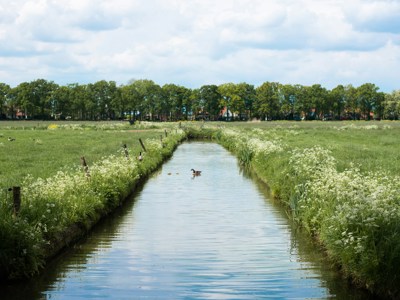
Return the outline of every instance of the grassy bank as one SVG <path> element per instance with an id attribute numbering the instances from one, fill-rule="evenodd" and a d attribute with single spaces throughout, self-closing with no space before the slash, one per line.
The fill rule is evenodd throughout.
<path id="1" fill-rule="evenodd" d="M 268 183 L 274 196 L 287 205 L 291 216 L 321 242 L 331 259 L 342 269 L 343 273 L 356 283 L 374 292 L 395 298 L 399 296 L 400 274 L 398 267 L 400 260 L 400 194 L 399 159 L 400 129 L 397 123 L 381 123 L 377 124 L 363 123 L 330 123 L 324 124 L 320 122 L 292 124 L 279 123 L 263 125 L 245 124 L 237 124 L 218 130 L 215 135 L 219 142 L 236 154 L 241 162 L 254 170 L 261 179 Z"/>
<path id="2" fill-rule="evenodd" d="M 4 188 L 0 202 L 0 278 L 9 279 L 27 277 L 38 272 L 44 265 L 47 258 L 53 255 L 69 242 L 90 228 L 103 216 L 110 212 L 129 195 L 136 184 L 159 166 L 170 155 L 185 135 L 182 130 L 169 130 L 166 138 L 164 129 L 145 130 L 141 128 L 130 127 L 123 130 L 112 128 L 89 128 L 85 125 L 72 128 L 48 127 L 42 131 L 37 128 L 1 128 L 4 140 L 1 151 L 9 158 L 13 157 L 12 164 L 8 165 L 2 161 L 2 176 L 8 178 L 1 183 L 14 184 L 14 182 L 21 186 L 21 209 L 17 217 L 13 215 L 13 208 L 11 196 Z M 79 157 L 85 154 L 89 161 L 89 174 L 85 173 L 79 165 Z M 26 144 L 41 139 L 37 151 L 30 151 Z M 121 146 L 124 142 L 131 153 L 128 160 Z M 143 160 L 139 161 L 137 157 L 138 151 L 143 151 Z M 147 151 L 142 150 L 138 138 L 142 139 Z M 15 141 L 7 141 L 11 133 Z M 31 162 L 31 166 L 26 162 Z"/>

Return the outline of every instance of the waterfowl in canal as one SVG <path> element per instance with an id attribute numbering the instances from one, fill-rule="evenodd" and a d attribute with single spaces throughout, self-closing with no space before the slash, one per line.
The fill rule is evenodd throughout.
<path id="1" fill-rule="evenodd" d="M 196 170 L 192 169 L 191 169 L 193 176 L 200 176 L 201 175 L 201 171 Z"/>

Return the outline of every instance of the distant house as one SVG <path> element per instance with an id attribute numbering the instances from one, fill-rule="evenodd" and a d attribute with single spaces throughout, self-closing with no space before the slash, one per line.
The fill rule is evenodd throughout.
<path id="1" fill-rule="evenodd" d="M 19 109 L 17 109 L 16 115 L 15 115 L 17 119 L 23 119 L 27 118 L 27 116 L 24 111 L 22 111 Z"/>
<path id="2" fill-rule="evenodd" d="M 232 113 L 227 107 L 224 107 L 220 112 L 220 119 L 225 120 L 232 120 L 235 116 L 236 118 L 236 114 Z"/>

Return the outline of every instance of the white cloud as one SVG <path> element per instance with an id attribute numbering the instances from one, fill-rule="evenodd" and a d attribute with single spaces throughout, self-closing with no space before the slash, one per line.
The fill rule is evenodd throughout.
<path id="1" fill-rule="evenodd" d="M 130 1 L 56 0 L 0 1 L 0 81 L 13 85 L 43 77 L 61 84 L 73 82 L 94 82 L 101 79 L 116 80 L 120 85 L 132 78 L 150 78 L 161 84 L 172 82 L 190 87 L 198 87 L 204 84 L 229 82 L 246 82 L 257 85 L 267 80 L 285 83 L 320 84 L 331 88 L 334 84 L 373 82 L 390 91 L 399 87 L 393 78 L 398 78 L 400 74 L 398 50 L 400 43 L 400 5 L 398 1 L 380 0 L 323 0 L 230 0 L 222 1 L 200 0 L 134 0 Z"/>
<path id="2" fill-rule="evenodd" d="M 355 3 L 349 3 L 350 5 L 346 6 L 345 11 L 348 21 L 354 25 L 359 31 L 364 31 L 382 32 L 400 34 L 400 2 L 391 0 L 376 0 L 374 1 L 366 1 Z"/>

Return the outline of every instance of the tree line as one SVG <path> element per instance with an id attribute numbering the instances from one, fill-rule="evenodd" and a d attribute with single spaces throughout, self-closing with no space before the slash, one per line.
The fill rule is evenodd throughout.
<path id="1" fill-rule="evenodd" d="M 158 85 L 151 80 L 137 80 L 119 86 L 113 81 L 100 81 L 88 84 L 70 84 L 63 86 L 44 79 L 38 79 L 30 82 L 24 82 L 13 88 L 4 83 L 0 83 L 0 119 L 63 119 L 86 120 L 113 120 L 117 119 L 167 121 L 202 119 L 209 120 L 247 120 L 255 118 L 263 120 L 311 120 L 315 119 L 326 120 L 361 119 L 385 119 L 398 120 L 400 115 L 400 90 L 389 93 L 379 92 L 379 87 L 371 83 L 366 83 L 358 87 L 341 85 L 329 90 L 318 84 L 310 86 L 283 84 L 275 82 L 265 82 L 257 87 L 247 83 L 226 83 L 219 85 L 204 85 L 196 89 L 191 89 L 175 84 Z"/>

